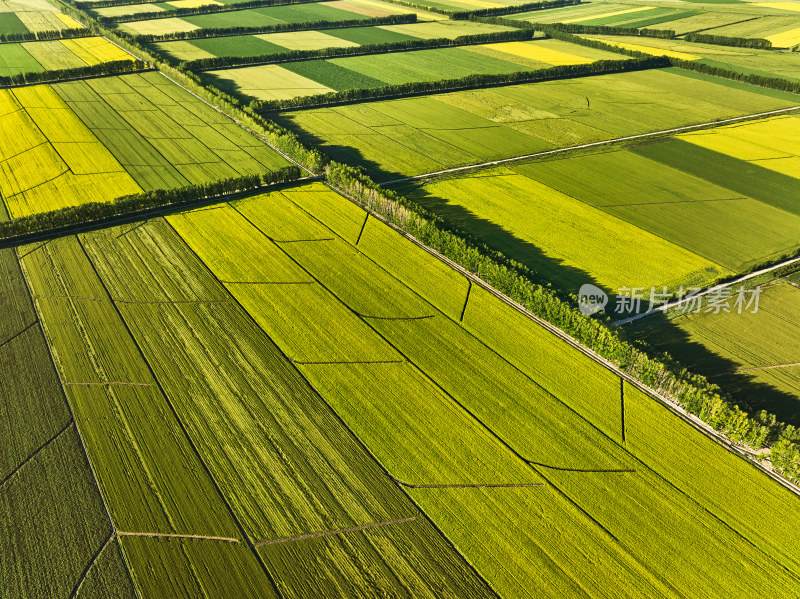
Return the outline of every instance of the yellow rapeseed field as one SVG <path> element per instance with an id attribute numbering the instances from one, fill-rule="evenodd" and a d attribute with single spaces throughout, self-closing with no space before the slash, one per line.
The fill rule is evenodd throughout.
<path id="1" fill-rule="evenodd" d="M 11 218 L 19 217 L 89 202 L 104 202 L 124 195 L 140 193 L 141 189 L 113 156 L 48 85 L 40 85 L 0 91 L 0 125 L 2 129 L 15 131 L 15 135 L 0 137 L 0 193 Z"/>

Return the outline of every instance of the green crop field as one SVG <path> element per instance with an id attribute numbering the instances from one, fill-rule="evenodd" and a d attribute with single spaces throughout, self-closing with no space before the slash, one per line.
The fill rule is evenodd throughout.
<path id="1" fill-rule="evenodd" d="M 598 39 L 611 43 L 635 44 L 640 47 L 652 48 L 654 52 L 660 50 L 664 50 L 697 56 L 697 61 L 713 66 L 730 69 L 746 74 L 755 74 L 773 77 L 777 76 L 793 80 L 800 80 L 800 57 L 793 53 L 777 53 L 767 50 L 728 47 L 708 44 L 691 43 L 678 39 L 671 40 L 654 38 L 618 36 L 590 36 L 594 39 Z"/>
<path id="2" fill-rule="evenodd" d="M 759 410 L 766 409 L 777 414 L 783 419 L 797 423 L 797 407 L 800 400 L 800 369 L 793 344 L 798 334 L 798 304 L 800 289 L 788 279 L 779 279 L 764 286 L 760 296 L 757 313 L 739 314 L 736 308 L 718 314 L 705 312 L 685 314 L 642 333 L 643 338 L 660 349 L 679 357 L 686 365 L 707 376 L 743 403 Z"/>
<path id="3" fill-rule="evenodd" d="M 0 78 L 0 151 L 0 599 L 441 599 L 796 599 L 800 583 L 800 332 L 800 150 L 800 65 L 789 48 L 800 42 L 800 4 L 789 2 L 596 0 L 555 7 L 502 0 L 329 0 L 244 7 L 241 0 L 95 1 L 0 0 Z M 493 43 L 421 42 L 526 29 Z M 704 302 L 652 311 L 655 304 L 702 289 Z M 500 76 L 547 70 L 533 82 L 508 85 Z M 687 42 L 681 35 L 708 32 L 714 44 Z"/>
<path id="4" fill-rule="evenodd" d="M 401 25 L 356 27 L 318 31 L 307 31 L 222 37 L 155 43 L 154 47 L 175 59 L 185 61 L 216 57 L 242 57 L 272 55 L 279 60 L 280 54 L 295 50 L 312 50 L 335 47 L 346 47 L 397 42 L 418 39 L 449 38 L 511 30 L 507 27 L 466 21 L 436 21 Z"/>
<path id="5" fill-rule="evenodd" d="M 35 42 L 16 44 L 11 43 L 0 45 L 0 76 L 8 76 L 23 73 L 41 72 L 47 70 L 71 69 L 91 66 L 104 62 L 123 60 L 134 60 L 131 56 L 103 38 L 86 37 L 73 40 L 62 40 Z"/>
<path id="6" fill-rule="evenodd" d="M 329 2 L 321 2 L 230 11 L 213 14 L 189 16 L 178 18 L 173 17 L 120 23 L 120 29 L 135 34 L 154 34 L 159 35 L 176 31 L 189 31 L 208 28 L 250 27 L 321 21 L 352 21 L 413 12 L 400 6 L 377 0 L 334 0 Z"/>
<path id="7" fill-rule="evenodd" d="M 460 78 L 475 74 L 501 74 L 545 68 L 568 61 L 578 63 L 591 62 L 591 58 L 566 52 L 560 48 L 569 49 L 569 44 L 554 44 L 547 42 L 532 41 L 491 44 L 474 47 L 444 48 L 319 60 L 311 60 L 270 65 L 220 70 L 204 74 L 206 79 L 227 92 L 253 99 L 283 99 L 358 88 L 372 88 L 416 82 L 434 81 L 443 78 Z M 598 50 L 596 58 L 605 58 L 607 53 Z"/>
<path id="8" fill-rule="evenodd" d="M 403 99 L 284 113 L 281 118 L 308 138 L 322 141 L 324 149 L 337 159 L 361 160 L 378 180 L 389 180 L 467 164 L 472 164 L 612 138 L 796 105 L 798 97 L 777 92 L 774 97 L 760 93 L 758 88 L 741 84 L 731 87 L 722 80 L 705 76 L 695 77 L 685 76 L 682 71 L 670 69 L 599 76 L 582 79 L 440 94 L 422 98 Z M 625 111 L 619 112 L 619 102 L 625 102 Z"/>
<path id="9" fill-rule="evenodd" d="M 284 159 L 236 126 L 233 122 L 160 75 L 149 73 L 38 86 L 1 91 L 1 97 L 4 127 L 15 127 L 20 134 L 0 142 L 0 192 L 12 218 L 92 201 L 102 202 L 144 190 L 165 189 L 264 172 L 287 165 Z"/>

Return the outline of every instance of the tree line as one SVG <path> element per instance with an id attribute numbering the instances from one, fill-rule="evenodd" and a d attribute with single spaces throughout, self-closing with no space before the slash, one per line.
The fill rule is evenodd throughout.
<path id="1" fill-rule="evenodd" d="M 246 57 L 215 57 L 183 62 L 179 67 L 191 71 L 200 71 L 245 66 L 259 65 L 338 57 L 387 53 L 392 52 L 493 43 L 511 41 L 526 41 L 532 39 L 534 31 L 516 30 L 461 36 L 454 38 L 440 38 L 398 41 L 358 46 L 333 47 L 311 50 L 289 50 L 280 53 Z"/>
<path id="2" fill-rule="evenodd" d="M 65 229 L 85 224 L 156 209 L 183 205 L 257 189 L 263 186 L 288 182 L 300 178 L 303 174 L 298 166 L 292 165 L 258 175 L 251 175 L 172 189 L 161 189 L 120 197 L 108 202 L 92 202 L 18 218 L 0 223 L 0 239 L 7 240 L 28 234 Z"/>
<path id="3" fill-rule="evenodd" d="M 337 21 L 321 20 L 312 22 L 294 23 L 284 23 L 262 26 L 246 27 L 242 26 L 222 28 L 202 28 L 190 31 L 180 31 L 162 34 L 131 35 L 126 32 L 119 30 L 118 34 L 137 44 L 146 44 L 157 42 L 198 39 L 288 32 L 363 27 L 370 27 L 386 25 L 413 24 L 417 22 L 417 14 L 407 14 L 403 15 L 393 15 L 363 20 L 353 20 Z"/>
<path id="4" fill-rule="evenodd" d="M 154 4 L 160 1 L 158 0 L 89 0 L 87 1 L 80 1 L 72 2 L 72 5 L 79 10 L 90 10 L 100 8 L 140 4 Z"/>
<path id="5" fill-rule="evenodd" d="M 0 34 L 0 43 L 13 43 L 37 41 L 45 41 L 65 39 L 71 39 L 95 36 L 96 34 L 85 28 L 75 29 L 70 28 L 68 29 L 34 32 L 22 32 L 16 33 Z"/>
<path id="6" fill-rule="evenodd" d="M 749 414 L 705 378 L 691 373 L 666 354 L 655 355 L 624 340 L 620 332 L 597 318 L 584 315 L 578 310 L 576 297 L 564 298 L 541 282 L 528 268 L 487 247 L 484 243 L 450 225 L 407 198 L 380 187 L 360 170 L 331 161 L 326 167 L 326 176 L 329 183 L 415 238 L 480 277 L 489 284 L 539 317 L 551 323 L 634 378 L 674 401 L 735 442 L 745 443 L 755 448 L 770 447 L 772 465 L 788 480 L 800 482 L 800 429 L 779 422 L 775 416 L 765 411 Z"/>
<path id="7" fill-rule="evenodd" d="M 542 10 L 581 4 L 583 0 L 543 0 L 541 1 L 517 5 L 467 11 L 451 12 L 450 17 L 454 20 L 470 20 L 476 17 L 488 17 Z"/>
<path id="8" fill-rule="evenodd" d="M 123 60 L 108 62 L 90 66 L 76 68 L 23 73 L 7 76 L 0 76 L 0 88 L 11 87 L 29 84 L 59 81 L 73 79 L 122 74 L 142 71 L 150 69 L 149 65 L 139 60 Z"/>
<path id="9" fill-rule="evenodd" d="M 324 0 L 248 0 L 244 2 L 233 4 L 213 4 L 194 7 L 185 7 L 172 10 L 163 10 L 156 12 L 145 12 L 125 15 L 101 16 L 96 17 L 97 22 L 102 26 L 125 22 L 171 18 L 217 13 L 238 11 L 256 8 L 299 4 L 316 3 Z"/>
<path id="10" fill-rule="evenodd" d="M 492 86 L 526 83 L 609 73 L 614 73 L 672 66 L 666 58 L 649 56 L 631 60 L 606 60 L 577 65 L 560 65 L 533 71 L 520 71 L 503 74 L 473 74 L 461 78 L 383 86 L 376 88 L 358 88 L 308 96 L 277 100 L 255 100 L 249 104 L 251 109 L 259 113 L 263 113 L 302 108 L 380 99 L 387 99 Z"/>
<path id="11" fill-rule="evenodd" d="M 695 33 L 691 33 L 684 36 L 685 41 L 692 42 L 739 47 L 761 49 L 772 49 L 772 42 L 766 39 L 756 38 L 729 37 L 727 36 L 711 35 Z"/>
<path id="12" fill-rule="evenodd" d="M 674 39 L 676 35 L 675 31 L 671 30 L 626 28 L 597 25 L 581 25 L 573 23 L 555 23 L 551 24 L 533 24 L 536 28 L 541 30 L 543 27 L 547 27 L 551 30 L 555 29 L 569 33 L 578 34 L 637 36 L 666 39 Z"/>

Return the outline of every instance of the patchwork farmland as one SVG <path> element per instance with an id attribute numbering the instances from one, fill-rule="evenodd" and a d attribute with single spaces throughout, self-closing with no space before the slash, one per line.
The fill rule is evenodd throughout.
<path id="1" fill-rule="evenodd" d="M 798 3 L 681 2 L 420 0 L 232 1 L 6 0 L 0 9 L 0 394 L 0 597 L 19 598 L 587 597 L 796 597 L 800 584 L 800 488 L 799 292 L 800 86 L 792 46 Z M 668 308 L 619 316 L 614 310 L 631 288 L 663 290 L 664 303 L 693 289 L 720 300 L 747 293 L 760 299 L 759 310 Z M 584 285 L 608 297 L 605 312 L 585 311 Z"/>

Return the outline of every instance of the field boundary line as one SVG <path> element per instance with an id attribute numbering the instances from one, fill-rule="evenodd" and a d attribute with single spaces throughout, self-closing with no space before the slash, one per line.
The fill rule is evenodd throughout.
<path id="1" fill-rule="evenodd" d="M 219 279 L 217 280 L 224 285 L 288 285 L 311 284 L 315 284 L 315 281 L 227 281 Z"/>
<path id="2" fill-rule="evenodd" d="M 207 536 L 199 535 L 182 534 L 162 533 L 136 532 L 117 531 L 117 536 L 122 537 L 135 537 L 158 538 L 170 538 L 183 539 L 202 540 L 217 541 L 231 543 L 240 543 L 239 539 L 228 537 Z"/>
<path id="3" fill-rule="evenodd" d="M 11 337 L 1 342 L 0 343 L 0 348 L 10 343 L 22 335 L 39 323 L 38 318 L 34 322 L 26 326 L 20 331 L 15 334 Z"/>
<path id="4" fill-rule="evenodd" d="M 270 238 L 270 240 L 276 243 L 289 243 L 312 242 L 335 241 L 335 238 L 319 238 L 299 239 L 295 239 L 281 240 Z"/>
<path id="5" fill-rule="evenodd" d="M 359 317 L 364 319 L 381 320 L 422 320 L 434 318 L 438 315 L 435 314 L 419 316 L 400 316 L 396 317 L 388 316 L 377 316 L 365 315 L 358 312 L 354 310 L 353 312 Z"/>
<path id="6" fill-rule="evenodd" d="M 387 360 L 365 361 L 299 361 L 289 358 L 290 362 L 297 365 L 356 365 L 385 364 L 404 364 L 411 363 L 406 360 Z"/>
<path id="7" fill-rule="evenodd" d="M 390 475 L 391 480 L 397 484 L 408 488 L 425 489 L 454 488 L 519 488 L 542 487 L 550 487 L 549 483 L 482 483 L 460 484 L 462 483 L 442 484 L 415 484 L 402 481 L 395 477 Z"/>
<path id="8" fill-rule="evenodd" d="M 381 187 L 389 186 L 431 177 L 469 171 L 528 159 L 561 154 L 578 150 L 599 147 L 616 144 L 621 142 L 645 139 L 682 132 L 716 127 L 731 123 L 756 120 L 800 110 L 800 106 L 790 107 L 702 123 L 661 130 L 642 134 L 627 136 L 539 152 L 491 161 L 426 173 L 379 183 Z"/>
<path id="9" fill-rule="evenodd" d="M 750 458 L 744 446 L 737 445 L 698 417 L 688 412 L 682 405 L 645 384 L 622 370 L 615 364 L 591 349 L 583 345 L 558 327 L 531 312 L 525 307 L 493 287 L 480 277 L 454 261 L 428 246 L 412 235 L 388 220 L 382 215 L 354 199 L 345 192 L 326 182 L 330 188 L 368 212 L 402 236 L 429 254 L 464 276 L 504 303 L 557 337 L 592 360 L 623 379 L 635 388 L 655 400 L 685 422 L 725 449 L 738 456 L 795 495 L 800 497 L 800 486 L 793 483 L 761 463 Z"/>
<path id="10" fill-rule="evenodd" d="M 293 537 L 278 538 L 254 543 L 256 547 L 266 546 L 288 542 L 293 542 L 326 536 L 336 535 L 341 534 L 375 528 L 405 523 L 416 520 L 416 516 L 410 517 L 350 527 L 300 535 Z"/>
<path id="11" fill-rule="evenodd" d="M 116 537 L 116 532 L 112 530 L 109 536 L 95 554 L 84 570 L 80 578 L 69 595 L 69 599 L 73 599 L 78 596 L 78 594 L 83 584 L 89 573 L 96 563 L 97 561 L 108 546 Z"/>
<path id="12" fill-rule="evenodd" d="M 567 472 L 588 473 L 635 473 L 638 471 L 632 468 L 624 469 L 591 469 L 569 468 L 555 466 L 542 463 L 531 460 L 525 460 L 530 464 L 548 469 Z"/>
<path id="13" fill-rule="evenodd" d="M 682 299 L 672 301 L 657 307 L 652 310 L 623 319 L 610 322 L 615 326 L 622 326 L 659 312 L 666 312 L 696 298 L 724 289 L 731 286 L 795 263 L 800 262 L 800 257 L 795 257 L 737 278 L 705 289 Z"/>
<path id="14" fill-rule="evenodd" d="M 148 387 L 152 387 L 153 385 L 149 383 L 124 382 L 122 381 L 109 381 L 107 382 L 63 382 L 63 385 L 68 386 L 125 386 Z"/>
<path id="15" fill-rule="evenodd" d="M 16 468 L 3 478 L 0 482 L 0 487 L 1 487 L 20 471 L 32 460 L 66 432 L 76 423 L 71 418 L 70 421 L 61 429 L 20 463 Z"/>
<path id="16" fill-rule="evenodd" d="M 715 378 L 749 372 L 777 369 L 800 366 L 800 361 L 795 363 L 791 363 L 758 367 L 741 368 L 733 371 L 719 373 L 711 375 L 706 375 L 706 378 Z"/>

